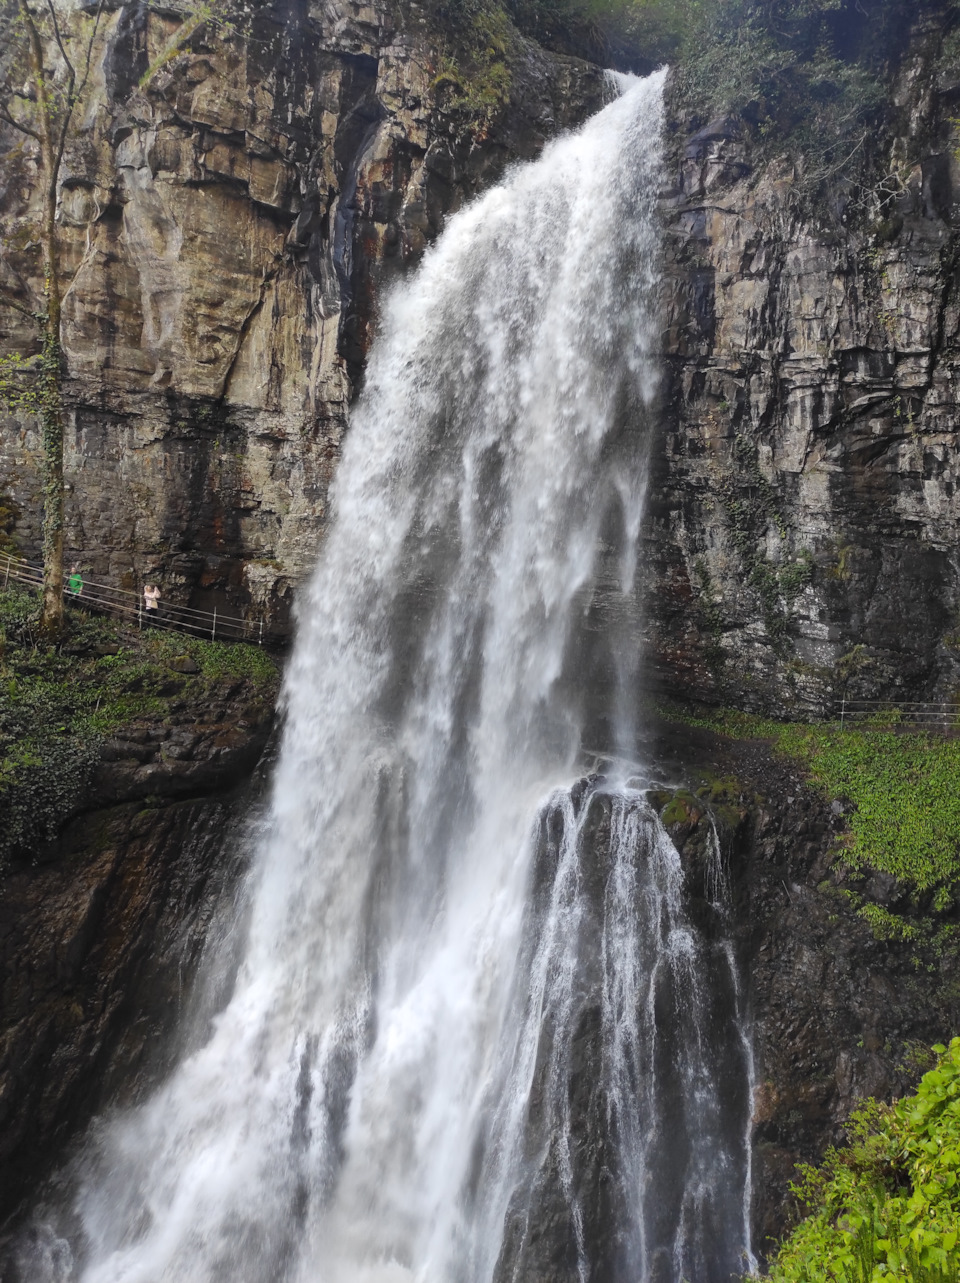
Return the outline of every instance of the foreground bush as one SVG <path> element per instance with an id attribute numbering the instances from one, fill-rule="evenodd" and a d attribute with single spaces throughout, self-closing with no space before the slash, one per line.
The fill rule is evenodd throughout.
<path id="1" fill-rule="evenodd" d="M 781 1248 L 768 1275 L 771 1283 L 875 1283 L 896 1279 L 919 1283 L 958 1283 L 960 1272 L 960 1038 L 954 1038 L 949 1047 L 935 1046 L 939 1063 L 922 1078 L 916 1094 L 887 1107 L 871 1100 L 852 1117 L 849 1146 L 829 1151 L 821 1168 L 805 1167 L 794 1191 L 810 1212 Z"/>

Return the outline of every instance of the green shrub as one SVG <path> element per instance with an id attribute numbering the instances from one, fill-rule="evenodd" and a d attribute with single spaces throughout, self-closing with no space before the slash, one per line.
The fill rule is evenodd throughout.
<path id="1" fill-rule="evenodd" d="M 794 1191 L 809 1213 L 779 1250 L 767 1276 L 772 1283 L 876 1283 L 895 1279 L 910 1283 L 960 1283 L 960 1038 L 954 1038 L 948 1047 L 936 1046 L 937 1065 L 923 1076 L 916 1093 L 888 1107 L 870 1100 L 851 1117 L 846 1148 L 829 1150 L 820 1168 L 803 1167 Z"/>
<path id="2" fill-rule="evenodd" d="M 516 52 L 516 30 L 503 6 L 496 0 L 445 0 L 429 9 L 428 20 L 433 29 L 433 44 L 437 52 L 436 67 L 432 88 L 438 101 L 449 110 L 460 117 L 463 126 L 481 133 L 504 108 L 509 100 L 512 78 L 512 67 Z"/>
<path id="3" fill-rule="evenodd" d="M 12 499 L 7 495 L 0 493 L 0 553 L 8 553 L 16 555 L 18 551 L 13 534 L 20 513 L 18 507 Z"/>

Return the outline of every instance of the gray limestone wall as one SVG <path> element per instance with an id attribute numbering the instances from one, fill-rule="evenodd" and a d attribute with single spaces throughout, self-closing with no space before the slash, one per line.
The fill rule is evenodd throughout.
<path id="1" fill-rule="evenodd" d="M 960 387 L 960 177 L 956 61 L 943 55 L 940 29 L 920 25 L 891 83 L 884 130 L 876 142 L 874 190 L 863 190 L 841 171 L 815 201 L 803 192 L 804 167 L 736 119 L 717 119 L 691 133 L 678 127 L 664 206 L 666 229 L 664 437 L 658 459 L 649 554 L 658 571 L 651 599 L 651 645 L 659 678 L 674 692 L 802 716 L 830 710 L 847 698 L 951 699 L 960 689 L 957 404 Z"/>

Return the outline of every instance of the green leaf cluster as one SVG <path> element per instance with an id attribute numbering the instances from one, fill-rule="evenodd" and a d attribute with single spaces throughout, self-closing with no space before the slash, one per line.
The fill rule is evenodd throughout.
<path id="1" fill-rule="evenodd" d="M 849 822 L 852 837 L 844 857 L 853 867 L 869 866 L 892 874 L 924 890 L 954 882 L 960 872 L 960 742 L 923 733 L 898 732 L 893 729 L 871 729 L 841 732 L 833 728 L 802 736 L 788 730 L 779 737 L 782 745 L 807 757 L 813 778 L 830 794 L 853 801 L 855 808 Z"/>
<path id="2" fill-rule="evenodd" d="M 477 3 L 472 0 L 461 0 L 444 11 L 446 20 L 440 43 L 440 53 L 432 88 L 447 108 L 462 115 L 472 130 L 482 132 L 508 103 L 512 80 L 512 64 L 516 51 L 516 32 L 504 10 L 496 3 Z"/>
<path id="3" fill-rule="evenodd" d="M 829 1150 L 820 1168 L 804 1167 L 793 1191 L 808 1208 L 808 1215 L 780 1248 L 767 1275 L 771 1283 L 882 1283 L 894 1279 L 912 1283 L 959 1283 L 960 1271 L 960 1038 L 954 1038 L 948 1047 L 937 1045 L 937 1065 L 924 1075 L 915 1094 L 887 1107 L 870 1100 L 852 1117 L 847 1147 Z"/>
<path id="4" fill-rule="evenodd" d="M 13 534 L 20 512 L 18 505 L 7 495 L 0 491 L 0 553 L 8 553 L 15 554 L 18 550 Z"/>

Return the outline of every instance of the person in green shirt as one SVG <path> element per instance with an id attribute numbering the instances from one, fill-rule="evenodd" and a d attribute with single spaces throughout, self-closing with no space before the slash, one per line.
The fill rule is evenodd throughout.
<path id="1" fill-rule="evenodd" d="M 82 594 L 83 588 L 83 581 L 81 572 L 79 567 L 75 564 L 71 568 L 68 584 L 68 589 L 71 594 L 78 596 Z"/>

